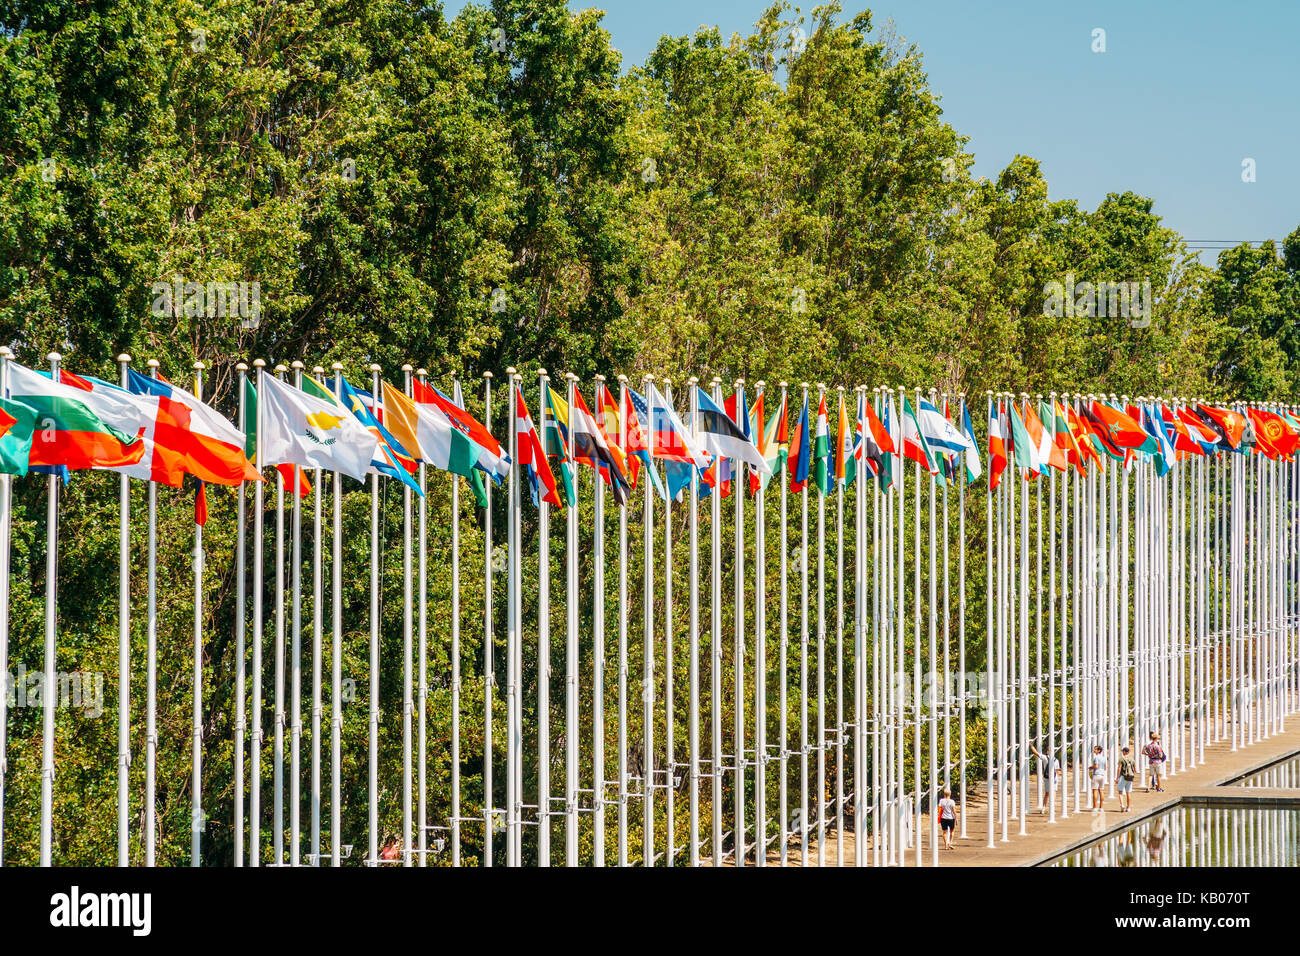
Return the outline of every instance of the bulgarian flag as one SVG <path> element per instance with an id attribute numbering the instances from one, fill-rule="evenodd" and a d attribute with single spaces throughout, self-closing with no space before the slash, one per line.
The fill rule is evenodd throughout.
<path id="1" fill-rule="evenodd" d="M 70 469 L 111 468 L 140 464 L 145 452 L 145 444 L 135 435 L 126 433 L 102 420 L 88 405 L 85 390 L 59 382 L 12 361 L 9 365 L 9 382 L 6 396 L 33 411 L 36 425 L 32 440 L 29 461 L 30 466 L 65 467 Z"/>

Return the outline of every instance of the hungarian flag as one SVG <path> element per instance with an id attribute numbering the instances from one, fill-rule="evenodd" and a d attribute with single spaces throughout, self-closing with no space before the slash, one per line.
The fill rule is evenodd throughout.
<path id="1" fill-rule="evenodd" d="M 244 388 L 244 415 L 243 430 L 245 446 L 245 459 L 251 464 L 256 464 L 258 405 L 257 392 L 251 376 L 245 379 Z M 311 486 L 303 471 L 290 464 L 275 465 L 285 486 L 292 494 L 296 490 L 300 498 L 304 498 L 311 493 Z"/>
<path id="2" fill-rule="evenodd" d="M 16 401 L 0 398 L 0 473 L 21 476 L 27 475 L 36 414 L 29 408 Z"/>
<path id="3" fill-rule="evenodd" d="M 810 474 L 811 447 L 809 440 L 809 411 L 807 397 L 805 393 L 801 412 L 791 443 L 794 447 L 795 455 L 787 461 L 791 478 L 790 491 L 797 493 L 805 490 Z"/>
<path id="4" fill-rule="evenodd" d="M 1218 446 L 1227 450 L 1239 450 L 1246 429 L 1247 421 L 1241 414 L 1231 410 L 1198 404 L 1196 408 L 1197 416 L 1216 434 Z"/>
<path id="5" fill-rule="evenodd" d="M 541 500 L 556 506 L 561 505 L 554 477 L 520 389 L 517 383 L 515 389 L 515 420 L 517 455 L 520 465 L 526 469 L 533 504 L 539 507 L 539 485 L 546 488 Z"/>
<path id="6" fill-rule="evenodd" d="M 833 487 L 833 478 L 831 474 L 830 459 L 829 423 L 824 391 L 819 400 L 813 451 L 815 467 L 816 486 L 823 496 L 828 495 Z"/>
<path id="7" fill-rule="evenodd" d="M 999 399 L 990 406 L 988 430 L 989 450 L 989 491 L 996 490 L 1001 480 L 1001 476 L 1007 465 L 1006 433 L 1003 428 L 1002 401 Z"/>
<path id="8" fill-rule="evenodd" d="M 5 397 L 15 401 L 31 410 L 41 427 L 34 431 L 28 465 L 74 469 L 119 467 L 141 463 L 146 445 L 134 434 L 128 434 L 104 421 L 92 411 L 85 399 L 86 391 L 59 382 L 14 362 L 10 362 L 8 393 Z"/>

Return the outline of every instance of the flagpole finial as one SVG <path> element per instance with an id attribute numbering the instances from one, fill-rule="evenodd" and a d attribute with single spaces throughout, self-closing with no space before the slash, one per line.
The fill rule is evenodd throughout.
<path id="1" fill-rule="evenodd" d="M 548 371 L 544 367 L 537 369 L 537 373 L 539 377 L 548 377 Z"/>
<path id="2" fill-rule="evenodd" d="M 800 387 L 806 390 L 806 389 L 810 388 L 810 384 L 806 381 L 800 383 Z"/>
<path id="3" fill-rule="evenodd" d="M 253 360 L 252 365 L 259 370 L 266 366 L 266 361 L 260 358 L 258 358 Z M 151 367 L 157 367 L 157 361 L 152 359 L 148 361 Z"/>
<path id="4" fill-rule="evenodd" d="M 667 387 L 671 387 L 672 383 L 672 379 L 670 377 L 666 377 L 662 379 L 663 386 Z"/>
<path id="5" fill-rule="evenodd" d="M 417 368 L 416 372 L 416 376 L 422 379 L 427 377 L 428 373 L 426 369 L 422 368 Z"/>
<path id="6" fill-rule="evenodd" d="M 516 374 L 516 369 L 512 366 L 508 366 L 506 372 L 508 377 L 513 378 Z M 403 371 L 408 371 L 412 368 L 408 365 L 403 365 Z"/>
<path id="7" fill-rule="evenodd" d="M 343 364 L 339 362 L 335 362 L 331 364 L 331 370 L 337 372 L 341 372 L 343 369 Z"/>
<path id="8" fill-rule="evenodd" d="M 51 362 L 55 362 L 60 361 L 62 357 L 57 351 L 52 351 L 47 354 L 47 360 Z"/>
<path id="9" fill-rule="evenodd" d="M 376 363 L 370 363 L 368 370 L 373 373 L 378 373 L 382 371 L 381 366 Z"/>
<path id="10" fill-rule="evenodd" d="M 249 367 L 246 363 L 241 361 L 236 364 L 236 370 L 242 372 L 246 372 Z"/>
<path id="11" fill-rule="evenodd" d="M 124 352 L 118 355 L 116 361 L 119 363 L 125 363 L 129 364 L 132 360 L 132 358 L 129 354 Z"/>
<path id="12" fill-rule="evenodd" d="M 693 385 L 697 385 L 700 379 L 696 376 L 690 376 L 688 380 L 688 384 Z"/>
<path id="13" fill-rule="evenodd" d="M 409 363 L 404 363 L 400 369 L 405 373 L 409 373 L 414 371 L 414 367 Z"/>
<path id="14" fill-rule="evenodd" d="M 567 381 L 576 382 L 578 381 L 578 377 L 575 373 L 569 372 L 564 376 Z"/>
<path id="15" fill-rule="evenodd" d="M 318 365 L 313 367 L 312 371 L 313 375 L 319 376 L 324 374 L 324 368 Z"/>
<path id="16" fill-rule="evenodd" d="M 642 376 L 643 385 L 644 384 L 652 383 L 655 379 L 653 375 L 647 373 Z"/>
<path id="17" fill-rule="evenodd" d="M 288 367 L 281 363 L 275 366 L 274 370 L 276 374 L 281 374 L 288 371 Z"/>
<path id="18" fill-rule="evenodd" d="M 0 345 L 0 356 L 8 358 L 13 358 L 13 353 L 8 346 Z"/>
<path id="19" fill-rule="evenodd" d="M 756 388 L 765 388 L 765 380 L 759 380 L 754 383 Z"/>
<path id="20" fill-rule="evenodd" d="M 306 367 L 303 362 L 299 360 L 295 360 L 290 363 L 290 367 L 295 370 L 300 370 Z"/>

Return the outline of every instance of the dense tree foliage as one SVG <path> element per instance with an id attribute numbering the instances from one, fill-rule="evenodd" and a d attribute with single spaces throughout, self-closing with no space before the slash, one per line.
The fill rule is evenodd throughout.
<path id="1" fill-rule="evenodd" d="M 1282 243 L 1225 250 L 1214 270 L 1199 263 L 1143 196 L 1112 192 L 1093 210 L 1050 198 L 1039 163 L 1021 155 L 993 179 L 972 179 L 965 137 L 946 122 L 918 51 L 832 1 L 803 16 L 783 2 L 759 9 L 750 35 L 725 38 L 712 28 L 661 40 L 643 65 L 623 64 L 596 10 L 571 14 L 563 0 L 493 0 L 446 19 L 438 5 L 410 0 L 101 0 L 0 2 L 0 337 L 29 365 L 58 349 L 71 369 L 112 377 L 117 353 L 159 359 L 163 374 L 185 381 L 196 359 L 207 364 L 206 394 L 233 415 L 236 360 L 339 362 L 362 384 L 371 361 L 395 379 L 404 361 L 424 366 L 438 383 L 462 375 L 472 406 L 482 411 L 481 372 L 624 373 L 923 387 L 977 395 L 990 388 L 1269 398 L 1292 393 L 1300 357 L 1300 229 Z M 116 675 L 116 479 L 78 474 L 67 488 L 61 537 L 60 666 Z M 207 547 L 207 847 L 215 860 L 230 855 L 235 496 L 214 492 Z M 68 863 L 109 859 L 113 842 L 113 722 L 60 717 L 57 858 Z M 15 483 L 12 659 L 39 667 L 44 585 L 43 480 Z M 188 670 L 167 667 L 160 688 L 161 861 L 176 862 L 188 852 Z M 437 556 L 429 566 L 432 734 L 445 742 L 450 704 L 446 481 L 433 480 L 429 506 Z M 21 709 L 11 717 L 8 857 L 33 856 L 40 749 L 39 712 Z M 347 672 L 366 671 L 368 499 L 351 493 L 344 514 Z M 1052 283 L 1150 283 L 1150 322 L 1046 307 Z M 383 506 L 384 660 L 401 661 L 401 496 L 388 490 Z M 190 490 L 160 493 L 160 565 L 169 584 L 189 573 Z M 214 314 L 211 298 L 159 308 L 159 289 L 257 282 L 257 317 Z M 187 660 L 192 603 L 185 587 L 163 588 L 158 639 L 166 661 Z M 382 687 L 385 781 L 400 775 L 400 670 L 387 667 Z M 365 707 L 348 708 L 345 792 L 358 810 L 365 798 Z M 462 628 L 466 714 L 482 711 L 482 623 Z M 133 489 L 133 601 L 143 608 L 144 488 Z M 434 753 L 430 817 L 445 820 L 449 753 Z M 142 746 L 143 626 L 136 615 L 133 731 Z M 460 606 L 482 614 L 481 565 L 467 564 Z M 481 518 L 464 495 L 463 553 L 481 553 Z M 385 828 L 394 833 L 401 807 L 390 785 L 383 792 Z M 973 595 L 971 641 L 982 642 L 982 603 Z M 465 759 L 468 804 L 479 764 Z M 970 527 L 982 528 L 982 504 L 972 499 Z M 365 844 L 359 815 L 345 842 Z"/>

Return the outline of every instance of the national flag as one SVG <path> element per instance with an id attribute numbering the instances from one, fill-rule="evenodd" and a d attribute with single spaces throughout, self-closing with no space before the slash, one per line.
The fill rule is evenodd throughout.
<path id="1" fill-rule="evenodd" d="M 1003 427 L 1002 400 L 1000 399 L 990 405 L 988 431 L 990 471 L 989 472 L 989 490 L 996 490 L 1000 482 L 1002 474 L 1008 464 L 1006 443 L 1007 437 Z"/>
<path id="2" fill-rule="evenodd" d="M 1015 467 L 1023 469 L 1022 476 L 1026 479 L 1037 476 L 1041 472 L 1041 468 L 1037 452 L 1037 445 L 1030 436 L 1015 401 L 1009 401 L 1007 405 L 1012 439 L 1012 450 Z"/>
<path id="3" fill-rule="evenodd" d="M 126 434 L 135 434 L 144 448 L 140 461 L 124 465 L 106 466 L 101 468 L 134 478 L 162 483 L 174 487 L 180 487 L 184 475 L 180 454 L 168 447 L 157 445 L 154 434 L 160 415 L 171 418 L 163 413 L 157 397 L 134 395 L 127 389 L 91 376 L 79 376 L 61 368 L 58 378 L 62 384 L 80 390 L 84 401 L 91 411 L 107 424 Z M 188 409 L 180 408 L 173 412 L 182 419 L 173 423 L 182 428 L 188 427 Z"/>
<path id="4" fill-rule="evenodd" d="M 652 383 L 648 383 L 647 397 L 643 401 L 648 403 L 651 426 L 649 440 L 653 457 L 666 460 L 688 462 L 701 471 L 709 466 L 712 457 L 699 440 L 688 431 L 672 406 Z M 634 402 L 641 397 L 633 393 Z"/>
<path id="5" fill-rule="evenodd" d="M 474 480 L 484 449 L 452 422 L 437 403 L 420 403 L 385 383 L 386 393 L 384 397 L 388 419 L 403 422 L 399 427 L 404 431 L 413 431 L 420 458 L 433 467 L 470 479 L 478 506 L 485 507 L 487 503 L 486 492 L 481 483 Z"/>
<path id="6" fill-rule="evenodd" d="M 751 493 L 757 493 L 757 489 L 765 489 L 773 478 L 784 469 L 788 451 L 787 398 L 783 396 L 780 404 L 771 418 L 765 415 L 765 395 L 760 394 L 751 410 L 751 431 L 758 439 L 758 447 L 771 473 L 765 473 L 757 469 L 750 469 L 750 481 Z"/>
<path id="7" fill-rule="evenodd" d="M 962 430 L 972 447 L 962 454 L 966 472 L 967 484 L 973 483 L 982 473 L 982 467 L 978 454 L 976 441 L 968 407 L 964 399 L 961 403 Z"/>
<path id="8" fill-rule="evenodd" d="M 574 459 L 595 469 L 611 488 L 616 503 L 621 506 L 627 504 L 629 487 L 626 475 L 619 458 L 610 447 L 580 393 L 575 389 L 573 393 L 574 401 L 570 408 L 569 429 Z"/>
<path id="9" fill-rule="evenodd" d="M 244 453 L 247 461 L 260 467 L 261 463 L 256 461 L 257 433 L 257 420 L 258 396 L 252 377 L 247 377 L 244 384 L 245 399 L 243 429 L 245 448 Z M 285 486 L 293 493 L 296 487 L 299 497 L 305 497 L 311 493 L 311 486 L 302 469 L 288 464 L 280 464 L 275 466 Z"/>
<path id="10" fill-rule="evenodd" d="M 815 483 L 822 496 L 829 494 L 833 486 L 833 477 L 831 473 L 829 425 L 824 391 L 820 396 L 813 442 L 813 451 Z"/>
<path id="11" fill-rule="evenodd" d="M 902 399 L 902 412 L 900 416 L 900 424 L 904 456 L 925 468 L 932 475 L 938 473 L 938 467 L 920 425 L 918 417 L 905 393 Z"/>
<path id="12" fill-rule="evenodd" d="M 413 391 L 416 404 L 436 406 L 451 425 L 469 438 L 481 449 L 477 467 L 491 476 L 498 484 L 509 474 L 510 466 L 509 456 L 497 440 L 486 427 L 463 408 L 463 397 L 458 402 L 427 383 L 415 380 Z"/>
<path id="13" fill-rule="evenodd" d="M 0 473 L 21 476 L 27 475 L 36 418 L 34 411 L 19 402 L 0 397 Z"/>
<path id="14" fill-rule="evenodd" d="M 1156 452 L 1155 440 L 1128 414 L 1100 401 L 1095 401 L 1090 404 L 1086 403 L 1081 406 L 1082 414 L 1092 433 L 1100 439 L 1104 449 L 1115 458 L 1123 460 L 1127 449 L 1149 454 Z"/>
<path id="15" fill-rule="evenodd" d="M 734 459 L 748 464 L 764 473 L 770 472 L 769 466 L 752 441 L 748 439 L 740 426 L 712 401 L 704 390 L 697 387 L 697 407 L 699 411 L 698 431 L 699 447 L 704 451 L 720 458 Z"/>
<path id="16" fill-rule="evenodd" d="M 871 401 L 864 392 L 861 411 L 863 421 L 862 442 L 862 456 L 875 476 L 888 475 L 890 470 L 889 459 L 896 451 L 893 440 L 885 425 L 876 413 Z"/>
<path id="17" fill-rule="evenodd" d="M 1080 475 L 1084 474 L 1083 464 L 1084 456 L 1071 430 L 1066 412 L 1059 401 L 1053 400 L 1050 406 L 1044 406 L 1045 414 L 1043 420 L 1045 425 L 1050 424 L 1054 444 L 1059 449 L 1068 465 L 1073 465 Z"/>
<path id="18" fill-rule="evenodd" d="M 1192 454 L 1203 456 L 1207 453 L 1199 442 L 1195 439 L 1187 425 L 1178 415 L 1176 411 L 1162 404 L 1157 407 L 1165 432 L 1173 444 L 1176 452 L 1183 454 Z"/>
<path id="19" fill-rule="evenodd" d="M 1237 412 L 1212 406 L 1198 404 L 1196 410 L 1198 417 L 1216 434 L 1218 447 L 1228 450 L 1238 451 L 1246 429 L 1247 420 Z"/>
<path id="20" fill-rule="evenodd" d="M 960 431 L 929 401 L 923 398 L 918 403 L 916 414 L 919 429 L 932 453 L 943 454 L 954 454 L 974 449 L 973 443 Z"/>
<path id="21" fill-rule="evenodd" d="M 1054 420 L 1054 416 L 1049 406 L 1041 400 L 1039 410 L 1035 410 L 1031 404 L 1027 403 L 1025 424 L 1031 438 L 1036 443 L 1038 461 L 1061 472 L 1067 470 L 1068 463 L 1060 448 L 1056 445 L 1050 425 Z"/>
<path id="22" fill-rule="evenodd" d="M 1175 410 L 1175 416 L 1186 428 L 1190 439 L 1202 449 L 1202 453 L 1208 456 L 1215 454 L 1219 447 L 1220 434 L 1209 426 L 1194 410 L 1188 407 L 1181 407 Z"/>
<path id="23" fill-rule="evenodd" d="M 1268 410 L 1252 407 L 1247 409 L 1247 414 L 1255 430 L 1258 451 L 1275 460 L 1281 458 L 1290 459 L 1295 450 L 1297 436 L 1280 416 Z"/>
<path id="24" fill-rule="evenodd" d="M 1071 405 L 1066 407 L 1068 425 L 1071 436 L 1080 454 L 1084 466 L 1090 457 L 1099 468 L 1103 467 L 1103 460 L 1100 456 L 1102 445 L 1101 441 L 1093 435 L 1089 426 Z M 1084 474 L 1084 467 L 1080 465 L 1080 474 Z"/>
<path id="25" fill-rule="evenodd" d="M 146 447 L 134 433 L 128 434 L 104 421 L 92 411 L 85 399 L 84 390 L 63 384 L 14 362 L 10 362 L 8 388 L 5 397 L 22 405 L 34 412 L 35 422 L 29 457 L 29 466 L 64 467 L 71 469 L 133 465 L 142 461 Z"/>
<path id="26" fill-rule="evenodd" d="M 834 442 L 834 471 L 832 488 L 836 483 L 842 487 L 847 487 L 851 478 L 850 469 L 852 441 L 844 391 L 840 390 L 836 432 Z"/>
<path id="27" fill-rule="evenodd" d="M 601 433 L 632 488 L 630 479 L 631 475 L 630 463 L 622 441 L 622 427 L 618 405 L 609 389 L 604 382 L 600 382 L 597 387 L 596 401 L 597 407 L 595 418 Z"/>
<path id="28" fill-rule="evenodd" d="M 1140 410 L 1140 422 L 1144 430 L 1154 442 L 1156 448 L 1150 453 L 1159 477 L 1167 474 L 1177 461 L 1176 452 L 1153 405 L 1142 402 Z"/>
<path id="29" fill-rule="evenodd" d="M 565 500 L 569 507 L 576 507 L 576 464 L 569 456 L 568 431 L 569 412 L 567 403 L 554 389 L 547 385 L 543 389 L 542 403 L 543 425 L 543 446 L 547 455 L 555 456 L 560 459 L 560 471 L 565 493 Z"/>
<path id="30" fill-rule="evenodd" d="M 791 444 L 795 447 L 795 454 L 793 458 L 789 458 L 787 462 L 791 477 L 790 490 L 796 493 L 803 491 L 807 484 L 810 472 L 811 446 L 809 439 L 809 412 L 807 394 L 805 393 L 801 412 Z"/>
<path id="31" fill-rule="evenodd" d="M 404 394 L 386 382 L 381 383 L 381 399 L 377 402 L 374 396 L 367 396 L 369 401 L 364 400 L 361 394 L 352 388 L 345 378 L 339 377 L 340 393 L 335 397 L 322 385 L 308 377 L 303 379 L 303 391 L 321 399 L 335 398 L 339 405 L 350 412 L 377 440 L 368 473 L 375 473 L 399 480 L 417 494 L 423 494 L 411 474 L 420 456 L 419 449 L 406 449 L 380 420 L 384 415 L 384 406 L 391 402 L 394 393 Z"/>
<path id="32" fill-rule="evenodd" d="M 539 507 L 539 485 L 546 488 L 541 500 L 556 506 L 561 505 L 554 476 L 526 405 L 520 387 L 515 385 L 515 421 L 517 457 L 527 476 L 533 504 Z"/>
<path id="33" fill-rule="evenodd" d="M 264 464 L 287 464 L 338 471 L 361 482 L 367 473 L 377 445 L 377 438 L 338 403 L 308 394 L 271 376 L 262 375 L 261 402 L 263 428 L 261 446 Z"/>
<path id="34" fill-rule="evenodd" d="M 153 432 L 155 449 L 164 448 L 178 456 L 180 468 L 203 482 L 232 486 L 247 480 L 262 480 L 261 476 L 242 453 L 245 435 L 221 414 L 189 392 L 161 378 L 141 374 L 129 368 L 128 388 L 135 395 L 156 397 L 158 404 L 158 413 Z"/>
<path id="35" fill-rule="evenodd" d="M 653 464 L 647 444 L 648 420 L 648 409 L 644 397 L 624 385 L 621 400 L 622 420 L 626 434 L 625 455 L 632 487 L 636 488 L 640 468 L 644 465 L 654 487 L 665 501 L 669 500 L 671 493 Z"/>

